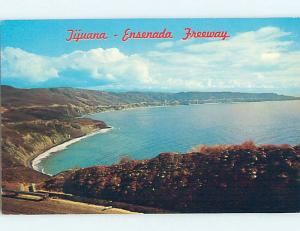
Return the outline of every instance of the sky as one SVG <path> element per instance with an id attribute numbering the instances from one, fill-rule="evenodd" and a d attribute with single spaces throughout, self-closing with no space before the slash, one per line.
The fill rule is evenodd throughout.
<path id="1" fill-rule="evenodd" d="M 78 20 L 53 20 L 1 21 L 1 84 L 24 88 L 51 87 L 70 87 L 116 91 L 152 91 L 167 92 L 190 91 L 229 91 L 252 92 L 272 92 L 290 95 L 300 95 L 300 18 L 266 18 L 264 19 L 132 19 Z M 165 28 L 173 33 L 173 38 L 168 40 L 160 39 L 129 40 L 125 42 L 121 41 L 122 33 L 128 28 L 135 32 L 142 31 L 161 31 Z M 200 32 L 213 31 L 226 31 L 231 36 L 227 39 L 209 39 L 205 38 L 184 40 L 186 26 Z M 104 40 L 66 41 L 69 35 L 68 29 L 82 30 L 80 32 L 107 32 L 108 39 Z"/>

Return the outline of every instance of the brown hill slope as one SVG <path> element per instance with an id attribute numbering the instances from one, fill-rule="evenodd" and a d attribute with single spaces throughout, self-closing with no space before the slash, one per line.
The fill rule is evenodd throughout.
<path id="1" fill-rule="evenodd" d="M 83 115 L 87 113 L 104 111 L 110 109 L 120 109 L 130 107 L 167 104 L 186 104 L 195 103 L 218 102 L 242 102 L 263 101 L 286 100 L 294 100 L 299 98 L 271 93 L 250 93 L 228 92 L 190 92 L 170 93 L 148 92 L 122 92 L 118 93 L 93 90 L 66 88 L 48 88 L 26 89 L 20 89 L 7 86 L 1 86 L 1 95 L 2 111 L 4 121 L 19 121 L 30 120 L 35 118 L 44 119 L 60 119 Z"/>
<path id="2" fill-rule="evenodd" d="M 7 86 L 1 86 L 1 115 L 2 119 L 1 128 L 2 138 L 1 149 L 2 171 L 2 181 L 31 182 L 37 182 L 48 177 L 30 168 L 30 163 L 33 158 L 52 147 L 74 138 L 79 137 L 100 129 L 107 128 L 107 125 L 103 122 L 90 119 L 74 118 L 85 113 L 93 112 L 94 108 L 88 105 L 99 104 L 96 98 L 100 95 L 104 99 L 106 93 L 100 92 L 93 92 L 94 98 L 90 95 L 84 96 L 81 90 L 63 89 L 19 89 Z M 89 98 L 84 100 L 83 97 Z"/>

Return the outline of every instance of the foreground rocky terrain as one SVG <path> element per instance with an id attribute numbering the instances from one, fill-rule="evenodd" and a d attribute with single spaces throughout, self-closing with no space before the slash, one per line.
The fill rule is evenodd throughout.
<path id="1" fill-rule="evenodd" d="M 115 208 L 108 208 L 104 206 L 100 206 L 89 204 L 77 202 L 69 201 L 58 199 L 51 199 L 39 202 L 27 200 L 18 200 L 13 198 L 3 197 L 3 205 L 2 209 L 4 214 L 131 214 L 132 212 L 123 209 Z"/>
<path id="2" fill-rule="evenodd" d="M 178 212 L 296 212 L 300 210 L 300 146 L 293 147 L 286 145 L 279 146 L 267 145 L 258 147 L 249 141 L 241 145 L 206 147 L 197 148 L 190 153 L 185 154 L 169 153 L 163 153 L 152 159 L 141 161 L 133 161 L 125 160 L 118 164 L 110 166 L 98 166 L 61 173 L 44 183 L 43 188 L 52 191 L 60 191 L 81 196 L 106 199 L 167 209 Z"/>

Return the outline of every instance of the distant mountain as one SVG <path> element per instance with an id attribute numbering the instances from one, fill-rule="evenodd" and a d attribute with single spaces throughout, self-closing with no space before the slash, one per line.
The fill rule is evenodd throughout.
<path id="1" fill-rule="evenodd" d="M 280 95 L 273 93 L 251 93 L 229 92 L 186 92 L 172 93 L 150 92 L 122 92 L 118 93 L 93 90 L 70 88 L 45 88 L 23 89 L 15 88 L 5 85 L 1 87 L 2 93 L 2 106 L 7 107 L 30 106 L 34 106 L 38 105 L 42 106 L 57 104 L 61 105 L 66 104 L 71 104 L 79 106 L 96 106 L 103 105 L 103 106 L 124 104 L 141 103 L 145 102 L 148 103 L 176 103 L 180 104 L 191 103 L 222 102 L 233 102 L 256 101 L 294 100 L 298 98 L 290 96 Z"/>

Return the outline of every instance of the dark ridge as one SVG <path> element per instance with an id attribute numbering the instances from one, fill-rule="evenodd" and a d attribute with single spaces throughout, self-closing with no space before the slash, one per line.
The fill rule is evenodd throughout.
<path id="1" fill-rule="evenodd" d="M 268 145 L 256 146 L 249 141 L 241 145 L 218 146 L 210 147 L 203 146 L 199 149 L 187 154 L 163 153 L 152 159 L 140 161 L 131 161 L 125 160 L 118 164 L 110 166 L 98 166 L 75 170 L 57 175 L 45 182 L 44 188 L 48 190 L 61 191 L 80 196 L 117 201 L 160 208 L 178 212 L 203 212 L 207 213 L 214 212 L 300 212 L 300 157 L 299 146 L 292 147 L 288 145 Z"/>

